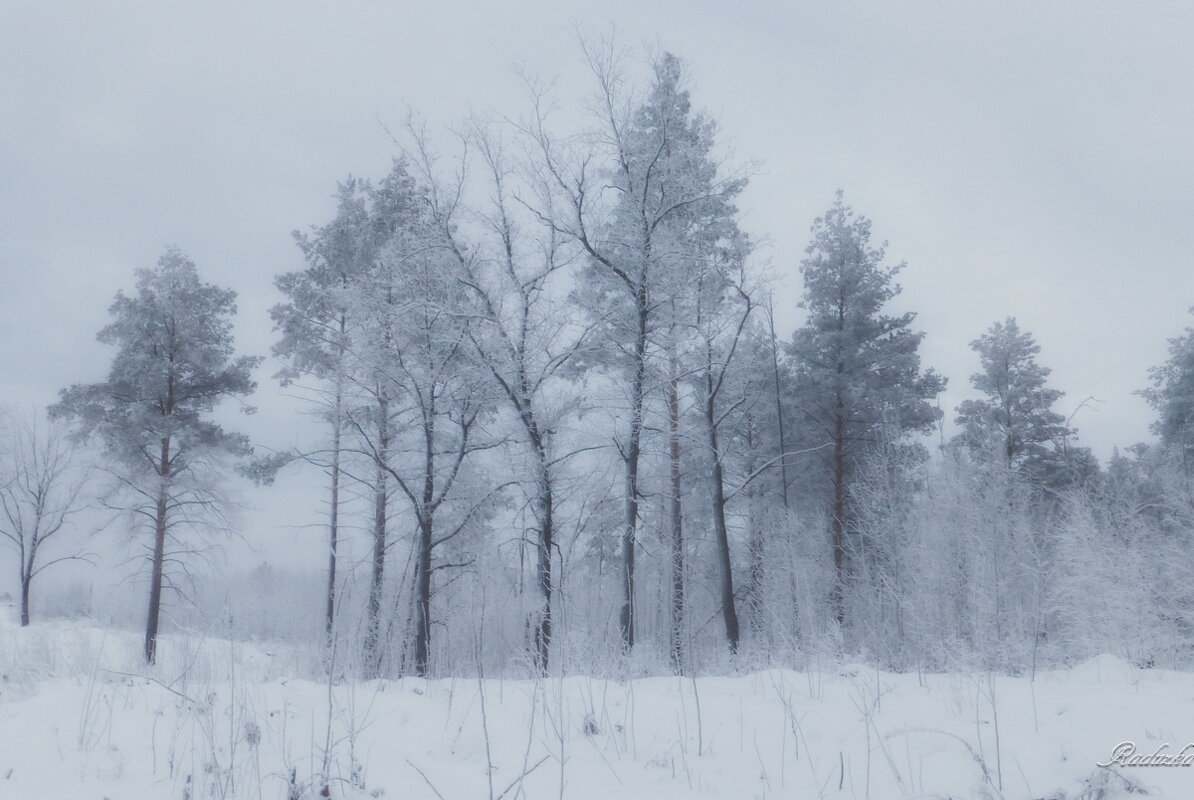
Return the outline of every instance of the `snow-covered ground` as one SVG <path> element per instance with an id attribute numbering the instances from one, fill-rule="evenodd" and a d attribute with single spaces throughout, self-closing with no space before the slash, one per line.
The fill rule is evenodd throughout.
<path id="1" fill-rule="evenodd" d="M 1067 671 L 1037 673 L 1036 679 L 978 674 L 890 674 L 855 664 L 806 672 L 773 670 L 731 677 L 649 678 L 625 682 L 579 676 L 534 680 L 467 679 L 321 682 L 288 677 L 308 669 L 298 654 L 254 644 L 166 636 L 158 667 L 149 673 L 137 663 L 138 636 L 67 623 L 42 623 L 21 631 L 6 622 L 0 629 L 0 794 L 4 800 L 199 800 L 203 798 L 477 798 L 607 800 L 614 798 L 905 798 L 920 797 L 1089 798 L 1129 796 L 1129 785 L 1155 797 L 1194 798 L 1194 767 L 1099 768 L 1119 742 L 1132 741 L 1146 754 L 1167 743 L 1172 753 L 1194 739 L 1194 674 L 1139 669 L 1106 655 Z"/>

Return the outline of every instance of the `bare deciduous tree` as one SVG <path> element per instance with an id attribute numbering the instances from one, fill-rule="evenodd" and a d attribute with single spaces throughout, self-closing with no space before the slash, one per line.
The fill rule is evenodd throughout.
<path id="1" fill-rule="evenodd" d="M 650 88 L 645 98 L 628 97 L 620 55 L 612 40 L 581 43 L 597 85 L 597 132 L 582 139 L 592 145 L 578 147 L 581 138 L 561 139 L 548 131 L 547 102 L 543 93 L 532 88 L 534 114 L 530 123 L 522 126 L 536 157 L 535 166 L 540 191 L 535 213 L 561 237 L 580 246 L 588 259 L 582 288 L 573 295 L 592 317 L 600 320 L 607 344 L 607 362 L 627 377 L 627 430 L 617 443 L 625 468 L 625 517 L 622 532 L 622 604 L 619 621 L 624 648 L 632 649 L 635 639 L 635 560 L 642 493 L 640 467 L 643 448 L 644 416 L 651 372 L 652 336 L 668 294 L 665 288 L 683 265 L 683 247 L 676 248 L 685 226 L 742 189 L 743 179 L 721 175 L 709 152 L 715 127 L 707 117 L 692 112 L 679 60 L 667 53 L 653 62 Z"/>
<path id="2" fill-rule="evenodd" d="M 73 520 L 87 508 L 86 491 L 92 472 L 80 463 L 76 447 L 67 437 L 63 428 L 56 424 L 42 425 L 35 417 L 21 418 L 11 415 L 7 421 L 4 444 L 0 446 L 0 534 L 16 550 L 20 592 L 20 625 L 27 626 L 30 622 L 30 592 L 34 578 L 53 565 L 73 560 L 91 562 L 90 555 L 84 549 Z M 65 539 L 66 545 L 58 546 Z"/>

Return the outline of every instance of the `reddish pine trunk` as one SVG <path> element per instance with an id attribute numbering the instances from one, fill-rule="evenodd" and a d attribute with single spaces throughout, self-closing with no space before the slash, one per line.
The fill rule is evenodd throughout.
<path id="1" fill-rule="evenodd" d="M 160 483 L 155 513 L 155 536 L 152 562 L 150 596 L 144 645 L 144 655 L 147 664 L 154 664 L 156 660 L 156 648 L 159 626 L 164 564 L 164 552 L 167 529 L 168 497 L 168 488 L 167 483 L 170 472 L 170 440 L 168 436 L 161 440 L 159 471 Z"/>

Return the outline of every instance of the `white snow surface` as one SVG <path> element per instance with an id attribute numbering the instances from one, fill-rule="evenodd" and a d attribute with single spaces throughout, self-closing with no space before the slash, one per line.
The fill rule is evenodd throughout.
<path id="1" fill-rule="evenodd" d="M 406 800 L 681 798 L 1078 798 L 1153 797 L 1194 798 L 1194 767 L 1098 767 L 1121 741 L 1134 741 L 1139 752 L 1178 751 L 1194 739 L 1194 674 L 1138 668 L 1104 655 L 1071 669 L 1018 677 L 971 674 L 893 674 L 857 664 L 799 671 L 776 669 L 728 677 L 609 679 L 580 676 L 547 679 L 309 680 L 293 678 L 307 668 L 297 652 L 250 643 L 179 636 L 163 636 L 155 669 L 138 664 L 139 638 L 134 632 L 102 630 L 79 623 L 50 622 L 22 629 L 0 622 L 0 799 L 14 800 L 199 800 L 203 798 L 399 798 Z"/>

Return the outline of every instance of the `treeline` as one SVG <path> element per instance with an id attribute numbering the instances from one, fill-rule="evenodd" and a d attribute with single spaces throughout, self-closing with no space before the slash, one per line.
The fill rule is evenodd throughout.
<path id="1" fill-rule="evenodd" d="M 327 579 L 321 593 L 323 640 L 365 676 L 443 674 L 525 660 L 534 670 L 665 669 L 684 672 L 848 653 L 899 669 L 971 663 L 1012 671 L 1109 650 L 1145 663 L 1188 663 L 1194 630 L 1191 470 L 1194 332 L 1177 339 L 1145 395 L 1158 412 L 1158 445 L 1136 445 L 1101 468 L 1064 416 L 1033 337 L 1009 316 L 977 337 L 973 397 L 956 409 L 957 436 L 939 441 L 945 379 L 921 363 L 914 313 L 892 313 L 898 271 L 842 196 L 816 221 L 801 269 L 804 325 L 786 337 L 776 333 L 768 284 L 735 205 L 749 178 L 721 161 L 716 122 L 693 109 L 681 62 L 667 54 L 649 63 L 644 90 L 636 93 L 611 44 L 586 48 L 596 91 L 582 128 L 558 130 L 548 90 L 531 81 L 528 112 L 514 121 L 472 120 L 456 133 L 448 158 L 415 123 L 387 176 L 341 183 L 334 217 L 296 236 L 304 266 L 276 278 L 282 301 L 272 309 L 281 383 L 301 388 L 323 428 L 319 441 L 265 457 L 211 419 L 218 401 L 249 397 L 259 359 L 235 356 L 231 332 L 235 294 L 203 282 L 192 262 L 174 249 L 139 277 L 135 295 L 119 295 L 100 339 L 118 348 L 106 382 L 67 388 L 50 412 L 99 445 L 124 507 L 143 518 L 152 579 L 144 655 L 153 662 L 162 598 L 202 532 L 223 528 L 220 476 L 232 462 L 264 483 L 280 469 L 315 468 L 327 476 Z M 344 563 L 350 520 L 367 519 L 368 563 Z M 29 538 L 11 524 L 3 530 L 18 546 Z M 22 579 L 37 566 L 22 554 Z"/>

